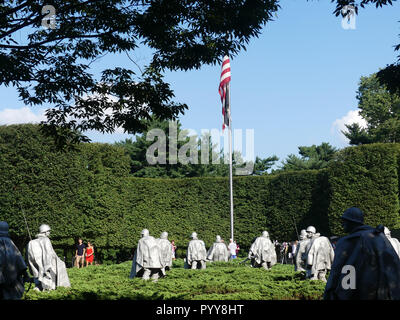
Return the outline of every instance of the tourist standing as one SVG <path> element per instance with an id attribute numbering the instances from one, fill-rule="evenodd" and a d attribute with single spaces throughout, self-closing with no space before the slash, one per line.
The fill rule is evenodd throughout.
<path id="1" fill-rule="evenodd" d="M 234 243 L 233 239 L 230 239 L 230 242 L 228 246 L 228 249 L 230 253 L 230 259 L 236 259 L 237 257 L 237 246 L 235 242 Z"/>
<path id="2" fill-rule="evenodd" d="M 76 245 L 75 260 L 75 266 L 79 268 L 81 264 L 81 267 L 84 267 L 84 259 L 86 248 L 86 246 L 81 238 L 78 239 L 78 244 Z"/>
<path id="3" fill-rule="evenodd" d="M 93 265 L 94 257 L 94 248 L 91 243 L 89 240 L 86 249 L 86 266 L 88 266 L 88 264 Z"/>

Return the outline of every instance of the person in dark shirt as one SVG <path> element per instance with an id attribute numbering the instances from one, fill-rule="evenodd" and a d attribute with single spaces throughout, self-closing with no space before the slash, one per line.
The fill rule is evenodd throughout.
<path id="1" fill-rule="evenodd" d="M 76 245 L 75 262 L 75 266 L 79 268 L 81 264 L 82 268 L 84 265 L 84 259 L 86 248 L 86 246 L 81 238 L 78 239 L 78 244 Z"/>

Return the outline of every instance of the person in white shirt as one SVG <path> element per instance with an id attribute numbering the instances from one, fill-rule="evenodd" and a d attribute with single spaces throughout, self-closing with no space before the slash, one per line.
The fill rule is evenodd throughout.
<path id="1" fill-rule="evenodd" d="M 236 253 L 237 246 L 235 242 L 234 243 L 233 239 L 230 239 L 230 242 L 228 246 L 228 249 L 230 253 L 230 259 L 235 259 L 237 258 Z"/>

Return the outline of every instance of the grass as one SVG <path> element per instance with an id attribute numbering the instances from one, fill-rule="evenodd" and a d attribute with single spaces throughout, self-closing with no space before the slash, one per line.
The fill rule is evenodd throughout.
<path id="1" fill-rule="evenodd" d="M 109 265 L 89 266 L 81 269 L 73 268 L 67 268 L 71 284 L 70 288 L 60 287 L 50 292 L 38 292 L 31 289 L 24 296 L 24 300 L 146 300 L 294 300 L 321 300 L 325 285 L 322 281 L 303 280 L 302 275 L 294 272 L 293 265 L 276 265 L 270 270 L 252 268 L 248 265 L 239 264 L 239 258 L 232 262 L 207 263 L 207 270 L 188 270 L 183 268 L 183 259 L 177 259 L 173 264 L 172 269 L 167 272 L 167 276 L 155 282 L 151 280 L 145 281 L 140 278 L 129 279 L 132 262 L 128 261 L 120 264 Z"/>

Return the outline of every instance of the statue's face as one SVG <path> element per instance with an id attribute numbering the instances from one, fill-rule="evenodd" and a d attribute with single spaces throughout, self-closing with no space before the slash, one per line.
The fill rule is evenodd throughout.
<path id="1" fill-rule="evenodd" d="M 341 219 L 341 224 L 345 232 L 349 232 L 348 230 L 349 226 L 348 225 L 348 221 L 344 219 Z"/>
<path id="2" fill-rule="evenodd" d="M 306 234 L 307 238 L 311 239 L 309 238 L 312 238 L 313 234 L 313 233 L 309 231 L 307 231 L 307 236 Z"/>

